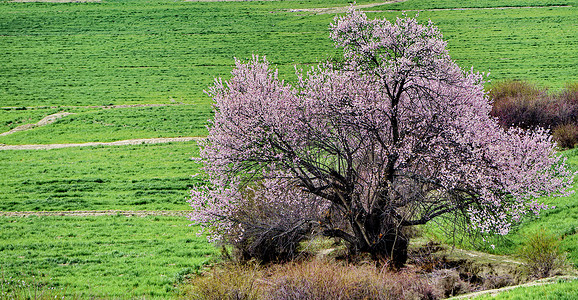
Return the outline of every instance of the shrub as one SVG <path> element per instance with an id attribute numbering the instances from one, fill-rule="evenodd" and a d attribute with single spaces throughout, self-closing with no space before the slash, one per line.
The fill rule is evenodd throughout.
<path id="1" fill-rule="evenodd" d="M 499 123 L 505 127 L 509 127 L 514 126 L 523 128 L 548 127 L 555 121 L 555 115 L 552 111 L 552 102 L 546 90 L 542 90 L 526 82 L 518 81 L 507 81 L 494 85 L 491 89 L 489 94 L 491 99 L 493 99 L 493 108 L 491 114 L 499 119 Z"/>
<path id="2" fill-rule="evenodd" d="M 517 283 L 515 279 L 510 275 L 507 274 L 503 275 L 494 275 L 490 274 L 485 277 L 481 289 L 484 290 L 496 289 L 504 287 L 513 285 Z"/>
<path id="3" fill-rule="evenodd" d="M 529 276 L 538 278 L 542 278 L 551 276 L 559 269 L 564 266 L 566 262 L 565 253 L 562 252 L 560 248 L 560 239 L 544 230 L 539 230 L 527 236 L 526 243 L 519 248 L 517 252 L 518 256 L 525 261 L 525 268 Z"/>
<path id="4" fill-rule="evenodd" d="M 569 149 L 573 148 L 578 142 L 578 125 L 574 124 L 567 124 L 561 125 L 556 127 L 553 131 L 553 136 L 559 147 L 565 149 Z"/>
<path id="5" fill-rule="evenodd" d="M 317 219 L 318 207 L 316 202 L 300 202 L 293 198 L 300 195 L 290 186 L 269 186 L 270 182 L 263 182 L 255 186 L 245 189 L 243 195 L 239 200 L 234 209 L 234 219 L 238 226 L 231 231 L 227 237 L 228 243 L 234 247 L 235 257 L 241 261 L 246 261 L 254 259 L 262 263 L 290 261 L 299 255 L 299 245 L 311 231 L 311 223 L 306 220 Z M 276 199 L 280 202 L 273 206 L 268 199 Z"/>
<path id="6" fill-rule="evenodd" d="M 559 98 L 563 101 L 573 104 L 578 106 L 578 83 L 570 83 L 566 84 L 565 89 L 559 94 Z"/>

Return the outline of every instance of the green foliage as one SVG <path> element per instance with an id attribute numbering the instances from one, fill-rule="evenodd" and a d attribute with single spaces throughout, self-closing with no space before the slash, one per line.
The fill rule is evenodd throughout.
<path id="1" fill-rule="evenodd" d="M 110 209 L 133 210 L 188 210 L 186 199 L 193 184 L 203 184 L 197 179 L 193 179 L 189 176 L 198 172 L 199 165 L 190 160 L 199 153 L 194 141 L 181 143 L 127 146 L 105 147 L 69 148 L 51 150 L 21 151 L 0 151 L 0 211 L 75 210 L 106 210 Z"/>
<path id="2" fill-rule="evenodd" d="M 199 273 L 203 266 L 212 260 L 217 251 L 204 237 L 198 237 L 188 225 L 188 219 L 181 217 L 126 217 L 122 216 L 72 217 L 0 217 L 0 263 L 4 280 L 11 278 L 17 278 L 27 284 L 33 283 L 37 285 L 64 291 L 69 295 L 118 298 L 135 297 L 166 297 L 174 294 L 175 286 L 182 282 L 182 276 Z M 6 284 L 2 287 L 10 290 L 10 285 Z"/>
<path id="3" fill-rule="evenodd" d="M 551 276 L 559 269 L 565 265 L 565 256 L 560 247 L 560 239 L 554 235 L 549 233 L 542 229 L 526 236 L 526 242 L 518 248 L 516 255 L 524 260 L 526 270 L 531 277 L 539 278 L 543 278 Z"/>

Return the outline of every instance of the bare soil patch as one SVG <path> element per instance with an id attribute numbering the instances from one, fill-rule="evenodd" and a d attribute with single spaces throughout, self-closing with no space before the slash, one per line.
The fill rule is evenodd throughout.
<path id="1" fill-rule="evenodd" d="M 302 9 L 290 9 L 289 12 L 312 12 L 318 14 L 330 14 L 345 13 L 352 6 L 345 6 L 341 7 L 318 8 Z M 394 0 L 390 1 L 375 3 L 359 5 L 355 5 L 355 8 L 358 9 L 369 8 L 383 5 L 387 4 L 403 2 L 407 0 Z"/>
<path id="2" fill-rule="evenodd" d="M 22 131 L 29 130 L 36 127 L 43 126 L 53 123 L 59 119 L 72 114 L 74 113 L 64 112 L 60 112 L 58 113 L 47 116 L 38 122 L 34 124 L 25 124 L 17 127 L 7 132 L 1 133 L 0 136 L 4 136 L 15 133 L 16 132 Z"/>
<path id="3" fill-rule="evenodd" d="M 154 144 L 161 143 L 178 142 L 195 141 L 199 141 L 204 139 L 204 137 L 178 137 L 174 138 L 161 138 L 139 139 L 124 140 L 120 141 L 110 142 L 94 142 L 82 143 L 60 144 L 47 144 L 41 145 L 37 144 L 31 145 L 0 145 L 0 150 L 46 150 L 63 148 L 74 147 L 108 146 L 134 145 L 145 144 Z"/>

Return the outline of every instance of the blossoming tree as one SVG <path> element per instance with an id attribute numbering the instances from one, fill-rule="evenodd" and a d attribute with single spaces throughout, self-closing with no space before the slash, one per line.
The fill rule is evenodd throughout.
<path id="1" fill-rule="evenodd" d="M 239 215 L 239 206 L 246 205 L 248 197 L 271 216 L 254 221 L 272 230 L 263 231 L 275 235 L 318 233 L 344 241 L 352 252 L 367 252 L 378 258 L 389 258 L 399 267 L 406 262 L 408 241 L 404 228 L 424 224 L 433 219 L 452 216 L 479 232 L 507 234 L 512 224 L 528 213 L 536 213 L 547 207 L 535 200 L 542 195 L 566 195 L 573 178 L 561 157 L 557 156 L 550 135 L 545 130 L 529 131 L 502 129 L 490 114 L 491 104 L 483 88 L 483 75 L 470 71 L 464 71 L 450 58 L 441 34 L 433 24 L 421 25 L 414 18 L 402 17 L 393 22 L 383 19 L 368 19 L 365 14 L 352 8 L 346 15 L 335 19 L 330 36 L 345 53 L 340 63 L 325 63 L 300 76 L 294 87 L 282 81 L 264 58 L 255 57 L 247 63 L 237 61 L 230 80 L 224 83 L 218 79 L 209 93 L 214 99 L 215 115 L 201 153 L 212 186 L 192 191 L 190 220 L 211 230 L 215 239 L 227 235 L 241 238 L 251 222 Z"/>

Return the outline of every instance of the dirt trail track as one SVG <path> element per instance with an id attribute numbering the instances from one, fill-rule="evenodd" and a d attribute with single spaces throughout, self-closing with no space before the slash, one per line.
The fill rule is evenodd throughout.
<path id="1" fill-rule="evenodd" d="M 140 217 L 151 216 L 185 216 L 191 212 L 189 211 L 145 211 L 107 210 L 101 211 L 16 211 L 12 212 L 0 211 L 0 217 L 18 217 L 41 216 L 73 216 L 77 217 L 98 216 L 113 216 L 117 215 L 126 216 L 136 216 Z"/>
<path id="2" fill-rule="evenodd" d="M 288 11 L 293 12 L 314 12 L 318 14 L 330 14 L 345 13 L 352 6 L 344 6 L 342 7 L 317 8 L 305 9 L 291 9 Z M 356 5 L 354 6 L 358 9 L 369 8 L 383 5 L 388 4 L 401 2 L 408 1 L 406 0 L 394 0 L 392 1 L 388 1 L 376 3 L 366 4 L 360 5 Z"/>
<path id="3" fill-rule="evenodd" d="M 63 144 L 45 144 L 23 145 L 0 145 L 0 150 L 46 150 L 63 148 L 74 147 L 108 146 L 132 145 L 165 143 L 174 142 L 197 141 L 203 140 L 205 137 L 179 137 L 175 138 L 161 138 L 139 139 L 124 140 L 112 142 L 91 142 L 85 143 Z"/>
<path id="4" fill-rule="evenodd" d="M 61 112 L 55 114 L 49 115 L 45 117 L 41 120 L 38 122 L 34 124 L 27 124 L 19 126 L 9 131 L 0 134 L 0 136 L 4 136 L 15 133 L 16 132 L 23 131 L 31 129 L 35 127 L 44 126 L 53 123 L 59 119 L 72 114 L 74 113 L 65 112 Z"/>

